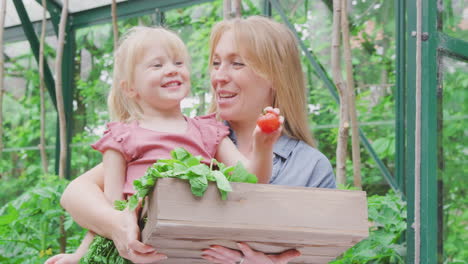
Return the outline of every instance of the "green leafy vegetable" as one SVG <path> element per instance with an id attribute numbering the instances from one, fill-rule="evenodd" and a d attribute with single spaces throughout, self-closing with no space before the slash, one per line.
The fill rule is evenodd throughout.
<path id="1" fill-rule="evenodd" d="M 91 244 L 86 255 L 80 259 L 79 264 L 128 264 L 132 263 L 132 262 L 120 256 L 112 240 L 96 235 Z"/>
<path id="2" fill-rule="evenodd" d="M 203 196 L 208 187 L 210 181 L 215 182 L 219 190 L 222 199 L 226 201 L 228 192 L 233 191 L 229 182 L 238 182 L 255 183 L 258 181 L 256 176 L 248 172 L 244 166 L 240 163 L 235 166 L 228 166 L 213 159 L 209 167 L 202 162 L 202 157 L 198 156 L 194 156 L 183 148 L 177 148 L 170 152 L 172 159 L 159 160 L 148 169 L 143 177 L 134 181 L 134 186 L 136 193 L 128 200 L 128 206 L 132 211 L 136 208 L 139 200 L 143 200 L 153 189 L 158 178 L 171 177 L 189 181 L 193 195 L 198 196 Z M 217 166 L 220 170 L 213 170 L 213 165 Z M 118 205 L 123 207 L 123 204 Z"/>

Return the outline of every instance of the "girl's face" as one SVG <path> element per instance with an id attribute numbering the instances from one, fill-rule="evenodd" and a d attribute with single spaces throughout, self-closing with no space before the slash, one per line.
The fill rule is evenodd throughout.
<path id="1" fill-rule="evenodd" d="M 133 95 L 142 109 L 144 113 L 151 113 L 155 111 L 180 110 L 180 103 L 182 99 L 186 97 L 190 90 L 190 74 L 184 58 L 173 58 L 164 48 L 156 44 L 151 46 L 147 46 L 139 61 L 135 67 L 134 80 L 130 90 Z"/>
<path id="2" fill-rule="evenodd" d="M 272 90 L 272 85 L 270 81 L 265 79 L 254 72 L 250 67 L 245 64 L 235 43 L 234 35 L 232 31 L 228 31 L 223 33 L 217 45 L 214 50 L 211 74 L 211 81 L 215 96 L 218 112 L 221 118 L 228 121 L 252 121 L 257 119 L 263 108 L 273 103 Z"/>

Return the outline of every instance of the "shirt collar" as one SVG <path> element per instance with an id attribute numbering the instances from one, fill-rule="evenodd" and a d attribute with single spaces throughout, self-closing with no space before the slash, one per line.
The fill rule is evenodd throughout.
<path id="1" fill-rule="evenodd" d="M 273 148 L 273 152 L 284 159 L 288 158 L 290 154 L 299 142 L 298 140 L 291 138 L 286 135 L 282 134 L 275 144 Z"/>

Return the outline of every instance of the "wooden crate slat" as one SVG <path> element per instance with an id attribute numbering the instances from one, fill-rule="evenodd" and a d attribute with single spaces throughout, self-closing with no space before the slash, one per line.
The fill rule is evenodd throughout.
<path id="1" fill-rule="evenodd" d="M 258 251 L 276 253 L 280 253 L 287 249 L 294 248 L 300 250 L 303 255 L 337 256 L 350 247 L 352 245 L 340 246 L 333 244 L 313 246 L 303 245 L 292 246 L 291 244 L 275 243 L 261 243 L 253 241 L 244 241 L 251 247 Z M 158 238 L 151 242 L 153 246 L 162 252 L 166 249 L 176 249 L 199 250 L 204 248 L 208 248 L 212 245 L 223 245 L 229 248 L 238 250 L 234 241 L 230 240 L 213 240 L 191 239 L 178 239 L 158 237 Z"/>
<path id="2" fill-rule="evenodd" d="M 232 184 L 233 192 L 229 193 L 228 201 L 221 201 L 217 188 L 209 188 L 203 197 L 194 197 L 191 193 L 188 183 L 172 179 L 165 179 L 158 183 L 157 189 L 160 194 L 158 215 L 158 219 L 185 220 L 195 222 L 204 222 L 209 221 L 217 223 L 224 222 L 235 224 L 263 225 L 280 226 L 288 222 L 288 226 L 309 227 L 311 222 L 323 229 L 335 229 L 340 226 L 344 230 L 358 230 L 367 224 L 367 213 L 365 192 L 336 190 L 314 188 L 312 193 L 311 188 L 278 186 L 265 184 L 250 184 L 240 183 Z M 326 218 L 331 215 L 345 215 L 353 213 L 353 217 Z M 306 200 L 308 204 L 300 203 L 300 209 L 290 202 L 300 202 Z M 176 192 L 172 190 L 185 190 L 185 192 Z"/>

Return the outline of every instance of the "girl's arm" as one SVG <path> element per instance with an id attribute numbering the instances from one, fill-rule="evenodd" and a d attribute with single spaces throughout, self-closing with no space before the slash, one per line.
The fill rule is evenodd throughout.
<path id="1" fill-rule="evenodd" d="M 229 138 L 224 138 L 218 146 L 215 158 L 221 162 L 229 166 L 235 165 L 239 161 L 246 166 L 247 170 L 257 176 L 259 184 L 260 183 L 268 184 L 272 173 L 273 153 L 273 148 L 274 144 L 280 136 L 282 131 L 282 126 L 275 131 L 268 133 L 263 133 L 257 125 L 253 132 L 253 136 L 252 152 L 248 160 L 242 153 L 241 153 Z M 281 115 L 279 119 L 281 126 L 285 120 L 284 119 Z M 279 109 L 274 109 L 275 112 L 279 113 Z"/>
<path id="2" fill-rule="evenodd" d="M 247 169 L 251 173 L 255 174 L 258 179 L 258 183 L 268 183 L 272 172 L 273 148 L 273 143 L 269 144 L 264 144 L 264 146 L 257 146 L 261 144 L 254 144 L 252 154 L 250 160 L 245 157 L 237 148 L 232 141 L 228 138 L 224 138 L 218 146 L 218 148 L 215 157 L 217 160 L 229 166 L 234 166 L 237 162 L 241 162 Z M 256 130 L 259 129 L 257 126 Z"/>
<path id="3" fill-rule="evenodd" d="M 124 200 L 123 189 L 126 173 L 126 161 L 121 153 L 112 149 L 108 150 L 103 153 L 103 162 L 105 170 L 104 173 L 104 193 L 109 202 L 113 205 L 116 200 Z"/>

